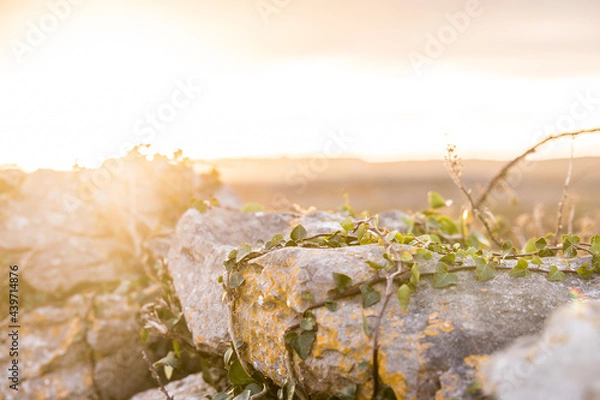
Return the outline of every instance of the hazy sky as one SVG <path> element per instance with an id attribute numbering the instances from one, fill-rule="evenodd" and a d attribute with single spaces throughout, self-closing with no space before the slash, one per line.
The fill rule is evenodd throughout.
<path id="1" fill-rule="evenodd" d="M 600 1 L 514 0 L 447 1 L 257 0 L 169 1 L 147 0 L 51 0 L 45 1 L 0 0 L 0 163 L 16 163 L 29 169 L 40 167 L 69 168 L 76 160 L 85 165 L 96 165 L 106 157 L 119 155 L 132 144 L 148 141 L 159 151 L 168 152 L 180 147 L 193 158 L 261 156 L 357 156 L 372 160 L 442 158 L 446 142 L 455 143 L 466 158 L 511 158 L 548 133 L 600 126 Z M 600 139 L 598 135 L 576 141 L 576 155 L 600 155 Z M 566 156 L 569 141 L 555 145 L 545 156 Z"/>

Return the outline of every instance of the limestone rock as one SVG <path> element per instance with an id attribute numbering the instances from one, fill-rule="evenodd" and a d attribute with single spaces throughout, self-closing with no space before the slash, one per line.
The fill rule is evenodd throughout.
<path id="1" fill-rule="evenodd" d="M 528 400 L 545 399 L 568 400 L 600 399 L 600 381 L 597 376 L 600 365 L 600 301 L 584 301 L 576 300 L 558 310 L 548 320 L 542 332 L 538 335 L 522 337 L 505 349 L 496 353 L 482 366 L 480 376 L 483 389 L 489 394 L 500 400 Z"/>
<path id="2" fill-rule="evenodd" d="M 188 325 L 198 348 L 207 352 L 223 353 L 229 345 L 229 341 L 226 306 L 221 302 L 222 286 L 218 281 L 218 277 L 223 274 L 223 262 L 230 251 L 243 242 L 254 243 L 259 239 L 268 240 L 276 233 L 288 234 L 300 222 L 312 233 L 324 233 L 332 230 L 341 229 L 339 223 L 346 217 L 340 214 L 331 214 L 323 212 L 316 212 L 306 215 L 291 213 L 245 213 L 216 207 L 201 213 L 194 209 L 188 210 L 179 221 L 169 255 L 168 267 Z"/>
<path id="3" fill-rule="evenodd" d="M 39 170 L 28 174 L 19 174 L 11 170 L 0 173 L 0 250 L 20 257 L 11 261 L 27 265 L 21 277 L 35 290 L 56 296 L 67 295 L 89 283 L 95 285 L 143 272 L 140 265 L 145 247 L 156 232 L 173 226 L 192 198 L 210 198 L 215 196 L 225 204 L 234 204 L 239 201 L 231 190 L 225 187 L 212 176 L 202 177 L 189 168 L 160 157 L 150 162 L 141 157 L 124 159 L 110 159 L 97 169 L 70 171 Z"/>
<path id="4" fill-rule="evenodd" d="M 570 272 L 564 282 L 549 282 L 544 274 L 535 273 L 529 278 L 510 278 L 506 270 L 499 270 L 496 277 L 486 282 L 478 282 L 473 271 L 458 271 L 459 284 L 443 289 L 433 288 L 432 277 L 439 255 L 434 255 L 433 259 L 419 264 L 422 276 L 417 292 L 413 294 L 407 313 L 401 312 L 398 300 L 394 295 L 382 320 L 379 357 L 379 372 L 382 381 L 393 388 L 398 398 L 432 398 L 438 396 L 465 398 L 475 398 L 479 395 L 471 389 L 481 362 L 490 354 L 519 337 L 539 332 L 546 318 L 556 307 L 569 302 L 569 289 L 573 287 L 592 298 L 600 297 L 597 287 L 600 279 L 585 281 Z M 241 272 L 246 281 L 239 287 L 234 305 L 233 328 L 235 340 L 246 342 L 241 351 L 243 359 L 280 385 L 296 374 L 304 387 L 317 393 L 337 394 L 349 384 L 358 384 L 360 398 L 370 397 L 372 390 L 372 340 L 365 334 L 363 320 L 372 330 L 382 302 L 363 310 L 360 296 L 339 300 L 337 312 L 321 306 L 313 310 L 318 326 L 315 343 L 308 358 L 303 361 L 296 355 L 293 360 L 293 373 L 289 369 L 283 336 L 287 329 L 300 321 L 304 310 L 314 302 L 324 302 L 335 288 L 332 272 L 344 273 L 358 283 L 374 275 L 366 261 L 382 262 L 383 249 L 377 245 L 328 249 L 289 247 L 277 250 L 250 260 Z M 228 309 L 221 301 L 222 289 L 216 278 L 224 273 L 222 263 L 231 249 L 243 242 L 254 243 L 259 239 L 268 240 L 275 233 L 287 234 L 300 222 L 310 234 L 336 231 L 344 216 L 337 214 L 243 213 L 214 208 L 202 214 L 189 209 L 180 220 L 169 256 L 169 267 L 189 328 L 198 347 L 218 352 L 225 348 L 230 339 L 227 331 Z M 551 265 L 573 270 L 590 259 L 583 257 L 567 263 L 557 259 L 544 259 L 546 269 Z M 472 259 L 465 259 L 463 265 L 475 265 Z M 506 266 L 513 267 L 516 261 L 506 260 Z M 374 287 L 383 293 L 383 286 L 379 284 Z"/>
<path id="5" fill-rule="evenodd" d="M 69 299 L 63 308 L 52 306 L 41 307 L 22 316 L 19 321 L 19 347 L 17 357 L 20 369 L 20 378 L 19 391 L 15 392 L 6 385 L 0 385 L 0 391 L 7 399 L 71 398 L 94 393 L 92 382 L 93 368 L 90 351 L 83 338 L 82 332 L 85 332 L 85 319 L 89 303 L 84 296 L 78 295 Z M 13 361 L 8 352 L 0 352 L 0 364 L 7 365 Z M 7 350 L 10 346 L 10 337 L 2 334 L 0 344 Z M 8 322 L 4 321 L 3 326 L 8 326 Z"/>
<path id="6" fill-rule="evenodd" d="M 204 400 L 206 396 L 215 394 L 215 390 L 204 381 L 201 373 L 189 375 L 178 381 L 171 382 L 164 387 L 171 396 L 172 397 L 178 400 Z M 157 387 L 137 394 L 129 400 L 165 400 L 165 395 Z"/>

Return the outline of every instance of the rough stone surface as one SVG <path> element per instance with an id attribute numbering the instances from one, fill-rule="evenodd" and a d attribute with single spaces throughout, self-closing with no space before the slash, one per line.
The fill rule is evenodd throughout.
<path id="1" fill-rule="evenodd" d="M 35 399 L 40 398 L 70 398 L 79 396 L 85 393 L 93 393 L 91 353 L 81 334 L 85 331 L 85 320 L 90 300 L 83 296 L 77 295 L 67 301 L 63 307 L 46 306 L 34 310 L 24 315 L 19 322 L 23 328 L 19 330 L 19 370 L 20 381 L 18 395 L 5 384 L 0 386 L 0 391 L 7 398 Z M 8 365 L 12 359 L 7 352 L 0 352 L 0 364 Z M 0 345 L 7 349 L 10 347 L 10 337 L 3 334 L 0 338 Z M 8 326 L 9 322 L 5 319 L 2 326 Z"/>
<path id="2" fill-rule="evenodd" d="M 600 369 L 600 301 L 576 301 L 557 310 L 547 322 L 543 330 L 539 335 L 522 337 L 505 349 L 495 354 L 483 364 L 480 373 L 480 380 L 484 390 L 499 399 L 521 400 L 552 399 L 560 400 L 591 399 L 600 399 L 600 381 L 597 374 Z"/>
<path id="3" fill-rule="evenodd" d="M 21 383 L 18 398 L 27 399 L 52 398 L 77 398 L 83 394 L 108 399 L 125 399 L 137 392 L 153 385 L 147 366 L 141 357 L 142 345 L 139 339 L 140 325 L 136 318 L 138 307 L 128 303 L 126 296 L 104 295 L 96 297 L 77 295 L 69 299 L 60 307 L 52 306 L 40 307 L 24 315 L 21 322 L 19 354 Z M 15 393 L 5 385 L 1 385 L 0 392 L 8 398 Z M 0 353 L 0 363 L 7 365 L 11 360 L 7 352 Z M 9 349 L 9 336 L 3 337 L 1 343 Z"/>
<path id="4" fill-rule="evenodd" d="M 569 301 L 569 288 L 576 288 L 590 298 L 600 298 L 598 277 L 586 282 L 569 273 L 565 282 L 549 282 L 544 274 L 535 273 L 529 278 L 510 278 L 505 270 L 488 282 L 477 282 L 473 271 L 457 272 L 460 284 L 444 289 L 433 288 L 432 277 L 438 255 L 432 260 L 420 263 L 422 279 L 406 313 L 401 312 L 397 298 L 393 296 L 381 323 L 379 370 L 382 381 L 392 387 L 398 398 L 475 398 L 478 394 L 468 392 L 481 363 L 490 354 L 521 336 L 536 333 L 542 328 L 545 318 L 557 307 Z M 251 260 L 242 271 L 245 281 L 234 304 L 234 335 L 248 345 L 242 348 L 242 357 L 280 385 L 290 378 L 283 335 L 287 328 L 299 322 L 303 312 L 312 302 L 324 301 L 335 287 L 332 272 L 344 273 L 357 282 L 370 278 L 374 272 L 365 261 L 382 262 L 383 249 L 377 245 L 332 249 L 284 248 Z M 169 258 L 169 265 L 177 292 L 182 302 L 188 325 L 198 346 L 221 350 L 230 339 L 227 330 L 227 309 L 221 301 L 222 289 L 216 280 L 223 272 L 222 263 L 229 251 L 243 242 L 253 243 L 259 239 L 268 240 L 276 231 L 287 235 L 297 223 L 302 223 L 310 233 L 337 231 L 342 215 L 267 213 L 245 214 L 213 208 L 204 214 L 189 210 L 180 220 Z M 324 307 L 313 309 L 318 325 L 317 339 L 307 360 L 294 359 L 294 372 L 304 386 L 316 392 L 335 394 L 350 383 L 358 384 L 360 398 L 370 397 L 372 392 L 371 371 L 372 342 L 363 331 L 363 314 L 372 328 L 382 303 L 363 310 L 360 296 L 338 301 L 339 310 L 332 312 Z M 576 268 L 588 259 L 584 257 L 567 263 L 557 259 L 545 259 L 545 266 L 556 265 L 561 269 Z M 514 266 L 515 261 L 505 261 L 508 267 Z M 473 261 L 467 258 L 465 265 L 473 265 Z"/>
<path id="5" fill-rule="evenodd" d="M 128 260 L 141 257 L 144 240 L 166 223 L 173 225 L 191 198 L 209 198 L 216 195 L 223 204 L 235 204 L 240 202 L 233 193 L 212 178 L 202 178 L 191 169 L 172 164 L 165 160 L 150 161 L 135 159 L 109 160 L 99 169 L 66 172 L 49 170 L 42 170 L 22 175 L 9 170 L 0 174 L 0 188 L 6 186 L 0 197 L 1 212 L 0 217 L 0 249 L 20 255 L 20 262 L 29 265 L 21 277 L 36 290 L 54 295 L 69 292 L 90 281 L 95 284 L 109 281 L 141 272 L 139 265 Z"/>
<path id="6" fill-rule="evenodd" d="M 171 382 L 164 387 L 172 397 L 178 400 L 204 400 L 207 396 L 215 394 L 215 390 L 203 380 L 201 373 L 189 375 L 178 381 Z M 132 400 L 164 400 L 165 396 L 157 387 L 137 394 L 130 399 Z"/>
<path id="7" fill-rule="evenodd" d="M 152 270 L 155 260 L 166 259 L 174 226 L 191 198 L 208 199 L 214 196 L 223 204 L 230 206 L 240 202 L 233 193 L 219 183 L 214 174 L 199 176 L 189 165 L 173 163 L 162 156 L 150 161 L 134 156 L 121 160 L 109 160 L 98 169 L 65 172 L 42 170 L 27 174 L 17 170 L 0 170 L 0 259 L 4 265 L 18 264 L 19 268 L 19 359 L 20 377 L 18 396 L 5 384 L 0 386 L 0 398 L 39 399 L 125 399 L 155 384 L 141 355 L 140 329 L 139 311 L 144 303 L 157 295 L 156 287 L 140 288 L 146 269 Z M 159 355 L 145 348 L 152 360 L 166 355 L 163 341 L 151 336 Z M 8 296 L 0 299 L 0 316 L 3 326 L 8 326 Z M 0 364 L 8 365 L 12 360 L 7 351 L 0 353 Z M 9 337 L 3 334 L 0 344 L 9 350 Z M 8 272 L 1 279 L 2 286 L 8 288 Z"/>
<path id="8" fill-rule="evenodd" d="M 141 390 L 152 386 L 153 384 L 147 365 L 141 355 L 142 350 L 148 351 L 141 342 L 139 336 L 141 326 L 136 316 L 139 311 L 139 304 L 133 303 L 125 296 L 114 294 L 105 294 L 94 297 L 93 307 L 88 317 L 88 327 L 86 333 L 86 340 L 93 353 L 94 375 L 94 383 L 97 390 L 104 398 L 124 399 Z"/>
<path id="9" fill-rule="evenodd" d="M 339 224 L 346 216 L 321 212 L 316 212 L 306 215 L 291 213 L 244 213 L 217 207 L 200 214 L 196 209 L 189 209 L 179 221 L 169 255 L 168 265 L 186 320 L 197 346 L 204 351 L 222 353 L 229 345 L 227 317 L 227 307 L 221 301 L 223 290 L 218 278 L 223 272 L 223 262 L 230 251 L 245 242 L 254 244 L 258 239 L 269 240 L 276 233 L 290 234 L 291 229 L 300 223 L 312 234 L 323 233 L 341 229 Z"/>

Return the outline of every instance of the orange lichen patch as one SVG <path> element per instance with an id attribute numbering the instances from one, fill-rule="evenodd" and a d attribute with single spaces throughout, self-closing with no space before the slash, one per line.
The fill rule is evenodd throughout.
<path id="1" fill-rule="evenodd" d="M 450 400 L 453 398 L 447 393 L 456 393 L 459 386 L 461 380 L 459 374 L 445 374 L 440 377 L 441 389 L 436 392 L 435 400 Z"/>
<path id="2" fill-rule="evenodd" d="M 424 333 L 429 336 L 435 336 L 439 334 L 440 330 L 446 333 L 450 332 L 454 330 L 454 326 L 450 320 L 441 321 L 440 316 L 438 312 L 434 312 L 429 315 L 428 320 L 428 325 L 423 332 Z"/>
<path id="3" fill-rule="evenodd" d="M 393 390 L 395 394 L 397 399 L 405 399 L 408 391 L 408 385 L 406 381 L 406 378 L 402 372 L 397 370 L 391 370 L 391 369 L 388 363 L 387 357 L 385 352 L 379 352 L 379 374 L 382 381 Z"/>
<path id="4" fill-rule="evenodd" d="M 196 335 L 194 339 L 194 342 L 197 343 L 204 343 L 206 342 L 206 338 L 205 335 Z"/>
<path id="5" fill-rule="evenodd" d="M 442 331 L 446 333 L 450 332 L 454 330 L 454 327 L 451 321 L 450 320 L 446 320 L 439 325 L 439 327 Z"/>
<path id="6" fill-rule="evenodd" d="M 485 355 L 470 355 L 464 358 L 464 361 L 466 365 L 473 368 L 477 370 L 482 363 L 483 362 L 489 359 L 489 356 L 484 354 Z"/>
<path id="7" fill-rule="evenodd" d="M 439 332 L 435 326 L 428 326 L 424 331 L 425 334 L 429 336 L 435 336 L 439 334 Z"/>

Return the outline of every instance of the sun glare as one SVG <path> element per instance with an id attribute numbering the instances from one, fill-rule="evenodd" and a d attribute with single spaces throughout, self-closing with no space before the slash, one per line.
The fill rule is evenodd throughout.
<path id="1" fill-rule="evenodd" d="M 334 130 L 344 130 L 353 141 L 340 155 L 374 160 L 442 158 L 447 140 L 455 144 L 466 158 L 510 158 L 516 148 L 525 148 L 546 134 L 600 125 L 600 111 L 593 93 L 600 93 L 600 79 L 591 77 L 578 79 L 522 78 L 467 70 L 444 62 L 417 75 L 408 64 L 398 70 L 378 68 L 339 55 L 279 60 L 249 59 L 220 50 L 219 40 L 226 42 L 233 40 L 225 35 L 219 39 L 191 33 L 190 25 L 148 14 L 82 13 L 65 24 L 19 64 L 13 62 L 4 66 L 6 74 L 0 74 L 0 82 L 12 96 L 0 98 L 0 105 L 6 113 L 2 131 L 11 136 L 10 146 L 0 147 L 0 158 L 29 170 L 41 167 L 68 169 L 75 162 L 93 168 L 109 157 L 120 156 L 137 143 L 151 143 L 154 150 L 168 154 L 180 147 L 192 158 L 210 159 L 244 157 L 308 156 L 320 152 Z M 586 137 L 578 148 L 578 155 L 598 155 L 600 139 Z M 546 156 L 565 156 L 569 153 L 556 148 Z"/>

